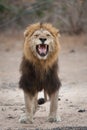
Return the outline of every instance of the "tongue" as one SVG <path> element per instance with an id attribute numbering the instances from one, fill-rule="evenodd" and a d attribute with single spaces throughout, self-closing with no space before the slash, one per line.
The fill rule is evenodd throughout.
<path id="1" fill-rule="evenodd" d="M 40 47 L 39 49 L 39 53 L 42 54 L 46 54 L 46 48 L 44 47 Z"/>

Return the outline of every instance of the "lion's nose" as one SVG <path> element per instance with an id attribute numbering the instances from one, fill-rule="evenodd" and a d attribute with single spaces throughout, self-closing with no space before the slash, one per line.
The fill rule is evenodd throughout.
<path id="1" fill-rule="evenodd" d="M 48 39 L 45 38 L 39 38 L 39 40 L 43 43 Z"/>

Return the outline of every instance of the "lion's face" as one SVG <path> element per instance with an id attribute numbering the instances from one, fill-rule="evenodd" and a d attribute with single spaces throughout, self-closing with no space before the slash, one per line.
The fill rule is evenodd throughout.
<path id="1" fill-rule="evenodd" d="M 31 37 L 30 40 L 30 49 L 31 49 L 33 54 L 39 58 L 37 59 L 43 59 L 43 60 L 47 59 L 48 56 L 54 51 L 55 51 L 55 44 L 54 46 L 55 42 L 54 39 L 51 33 L 45 29 L 41 29 L 43 28 L 40 29 L 35 31 Z"/>
<path id="2" fill-rule="evenodd" d="M 25 32 L 25 38 L 24 49 L 24 53 L 27 59 L 31 60 L 32 61 L 37 60 L 35 59 L 40 60 L 50 60 L 48 59 L 52 60 L 52 61 L 57 59 L 58 57 L 59 47 L 58 34 L 58 30 L 55 28 L 50 24 L 44 24 L 41 26 L 40 26 L 39 22 L 38 24 L 36 24 L 29 26 Z"/>

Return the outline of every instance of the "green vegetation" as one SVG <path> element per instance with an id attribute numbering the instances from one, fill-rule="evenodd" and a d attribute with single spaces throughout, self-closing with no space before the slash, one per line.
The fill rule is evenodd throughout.
<path id="1" fill-rule="evenodd" d="M 28 25 L 29 24 L 40 21 L 44 21 L 53 23 L 56 26 L 62 31 L 60 32 L 67 32 L 71 34 L 76 33 L 74 34 L 78 34 L 82 32 L 86 32 L 87 28 L 87 0 L 67 0 L 43 0 L 36 0 L 32 2 L 29 2 L 29 0 L 24 1 L 20 0 L 0 0 L 0 28 L 7 28 L 10 26 L 14 27 L 15 24 L 15 27 L 20 27 L 22 28 Z"/>

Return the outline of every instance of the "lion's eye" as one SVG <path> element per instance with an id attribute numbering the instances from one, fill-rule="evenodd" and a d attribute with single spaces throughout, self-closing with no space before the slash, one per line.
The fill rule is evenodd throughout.
<path id="1" fill-rule="evenodd" d="M 36 37 L 37 37 L 40 35 L 38 34 L 33 35 Z"/>
<path id="2" fill-rule="evenodd" d="M 50 34 L 46 34 L 47 37 L 50 37 Z"/>

